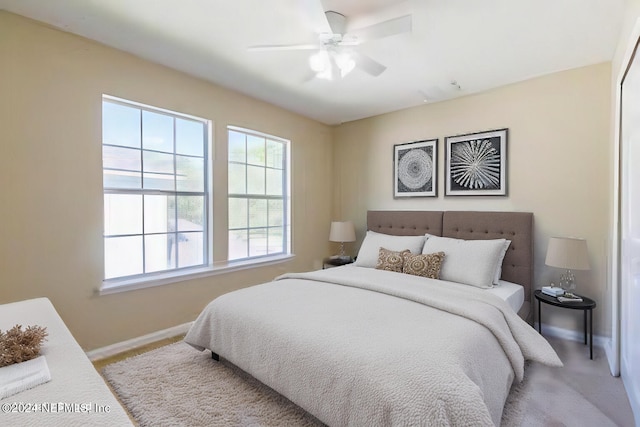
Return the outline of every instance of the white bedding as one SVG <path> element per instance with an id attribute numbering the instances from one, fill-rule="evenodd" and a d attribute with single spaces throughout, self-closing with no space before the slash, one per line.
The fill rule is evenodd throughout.
<path id="1" fill-rule="evenodd" d="M 499 297 L 503 300 L 517 313 L 523 305 L 525 295 L 523 286 L 511 282 L 500 280 L 498 285 L 486 290 L 488 292 Z"/>
<path id="2" fill-rule="evenodd" d="M 289 274 L 276 281 L 225 294 L 211 302 L 198 318 L 185 338 L 186 342 L 199 349 L 211 349 L 285 396 L 327 424 L 333 426 L 360 425 L 499 425 L 504 404 L 514 378 L 521 380 L 524 374 L 524 361 L 528 359 L 554 366 L 562 365 L 548 343 L 517 315 L 505 302 L 481 289 L 461 290 L 447 282 L 367 268 L 348 266 L 309 273 Z"/>

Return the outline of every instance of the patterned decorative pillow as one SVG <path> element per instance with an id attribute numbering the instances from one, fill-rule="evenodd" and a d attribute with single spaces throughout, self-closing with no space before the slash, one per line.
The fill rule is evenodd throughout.
<path id="1" fill-rule="evenodd" d="M 439 279 L 441 266 L 445 256 L 445 252 L 439 252 L 428 254 L 424 254 L 414 255 L 410 253 L 403 253 L 403 268 L 402 272 L 407 274 L 430 278 L 435 279 Z"/>
<path id="2" fill-rule="evenodd" d="M 376 267 L 374 268 L 378 269 L 402 273 L 403 272 L 404 256 L 407 254 L 411 254 L 410 250 L 406 249 L 402 251 L 393 251 L 380 247 L 379 249 L 379 253 Z"/>

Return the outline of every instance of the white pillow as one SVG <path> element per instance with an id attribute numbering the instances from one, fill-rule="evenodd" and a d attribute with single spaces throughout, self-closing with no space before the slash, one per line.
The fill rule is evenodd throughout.
<path id="1" fill-rule="evenodd" d="M 361 246 L 354 265 L 364 267 L 375 268 L 378 260 L 379 250 L 381 247 L 393 251 L 402 251 L 406 249 L 410 250 L 414 254 L 420 254 L 425 240 L 425 235 L 415 236 L 397 236 L 384 234 L 371 231 L 367 231 L 366 235 Z"/>
<path id="2" fill-rule="evenodd" d="M 500 255 L 499 258 L 494 278 L 493 284 L 498 286 L 501 278 L 502 268 L 502 264 L 507 251 L 510 245 L 511 241 L 505 239 L 503 250 Z"/>
<path id="3" fill-rule="evenodd" d="M 492 288 L 496 274 L 496 269 L 501 265 L 506 239 L 480 240 L 467 240 L 427 235 L 427 240 L 423 246 L 422 253 L 444 252 L 445 256 L 440 273 L 440 279 L 466 284 L 482 288 Z"/>

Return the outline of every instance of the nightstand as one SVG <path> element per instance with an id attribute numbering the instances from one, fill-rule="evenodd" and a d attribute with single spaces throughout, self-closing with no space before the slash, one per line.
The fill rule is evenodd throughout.
<path id="1" fill-rule="evenodd" d="M 588 297 L 580 296 L 583 300 L 582 302 L 561 302 L 555 297 L 545 294 L 540 290 L 535 290 L 534 296 L 538 302 L 538 325 L 539 333 L 541 333 L 541 325 L 542 321 L 541 316 L 541 303 L 547 304 L 563 308 L 578 310 L 583 310 L 584 314 L 584 343 L 587 344 L 587 323 L 589 324 L 589 335 L 590 355 L 590 359 L 593 359 L 593 320 L 592 311 L 596 306 L 596 302 Z M 589 313 L 589 322 L 587 322 L 587 312 Z"/>
<path id="2" fill-rule="evenodd" d="M 323 259 L 323 269 L 341 266 L 353 263 L 355 261 L 351 258 L 347 259 L 337 258 L 333 258 L 329 257 Z"/>

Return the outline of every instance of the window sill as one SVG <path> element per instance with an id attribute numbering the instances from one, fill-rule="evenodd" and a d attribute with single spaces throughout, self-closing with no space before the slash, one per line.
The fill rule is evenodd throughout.
<path id="1" fill-rule="evenodd" d="M 222 274 L 283 263 L 291 260 L 296 256 L 292 254 L 280 255 L 248 260 L 216 263 L 210 266 L 199 268 L 180 271 L 174 271 L 149 277 L 120 280 L 109 280 L 103 281 L 102 285 L 98 291 L 98 295 L 106 295 L 158 286 Z"/>

